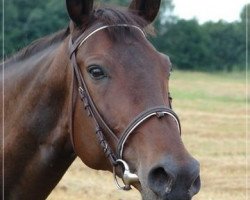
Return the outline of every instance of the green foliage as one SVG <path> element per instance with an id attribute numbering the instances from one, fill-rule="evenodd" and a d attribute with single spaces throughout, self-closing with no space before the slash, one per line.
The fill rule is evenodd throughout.
<path id="1" fill-rule="evenodd" d="M 243 16 L 240 22 L 227 23 L 223 21 L 215 22 L 210 22 L 200 25 L 195 19 L 189 20 L 176 19 L 166 23 L 162 23 L 157 26 L 162 29 L 161 30 L 158 37 L 150 39 L 158 49 L 164 53 L 169 55 L 173 63 L 177 68 L 190 70 L 217 71 L 217 70 L 224 71 L 242 70 L 245 69 L 246 51 L 246 20 L 244 21 L 246 13 L 246 6 L 242 12 L 241 16 Z M 250 47 L 248 42 L 248 48 Z"/>
<path id="2" fill-rule="evenodd" d="M 12 54 L 17 50 L 27 45 L 32 41 L 38 38 L 54 32 L 66 26 L 68 19 L 64 4 L 64 1 L 52 0 L 48 2 L 43 1 L 13 0 L 6 1 L 4 6 L 5 12 L 4 30 L 5 32 L 5 54 Z"/>
<path id="3" fill-rule="evenodd" d="M 244 29 L 247 34 L 247 36 L 246 36 L 248 39 L 247 48 L 250 49 L 250 3 L 246 5 L 245 5 L 240 14 L 241 20 L 241 28 L 243 31 Z"/>
<path id="4" fill-rule="evenodd" d="M 205 40 L 202 36 L 202 30 L 200 30 L 199 25 L 196 20 L 184 21 L 186 20 L 179 20 L 174 24 L 170 24 L 167 30 L 160 38 L 156 40 L 159 46 L 159 50 L 169 55 L 173 63 L 181 69 L 186 69 L 195 70 L 199 65 L 201 60 L 205 62 L 206 58 L 207 50 L 208 49 L 204 48 L 205 44 Z"/>
<path id="5" fill-rule="evenodd" d="M 240 14 L 241 21 L 246 22 L 246 21 L 250 22 L 250 12 L 249 14 L 250 10 L 250 4 L 248 4 L 244 6 Z"/>
<path id="6" fill-rule="evenodd" d="M 160 12 L 154 23 L 158 37 L 149 38 L 158 50 L 169 55 L 173 64 L 180 69 L 214 71 L 214 70 L 231 71 L 235 69 L 243 69 L 245 65 L 246 55 L 245 51 L 246 47 L 246 27 L 250 33 L 250 21 L 248 12 L 250 4 L 244 7 L 240 13 L 241 21 L 237 22 L 227 23 L 222 21 L 216 22 L 209 22 L 201 25 L 195 20 L 183 20 L 173 16 L 172 12 L 174 7 L 171 0 L 162 0 Z M 65 1 L 52 0 L 48 1 L 9 0 L 5 1 L 4 8 L 5 13 L 4 18 L 4 33 L 5 55 L 10 55 L 27 45 L 37 38 L 50 34 L 68 26 L 69 20 L 66 10 Z M 108 4 L 124 6 L 128 6 L 131 0 L 96 0 L 96 4 Z M 0 33 L 0 41 L 2 46 L 3 36 Z M 2 9 L 0 9 L 0 13 L 2 17 Z"/>
<path id="7" fill-rule="evenodd" d="M 201 27 L 208 36 L 209 38 L 208 43 L 206 45 L 210 52 L 210 64 L 209 62 L 210 67 L 214 67 L 215 70 L 221 70 L 232 71 L 234 66 L 238 65 L 239 67 L 243 67 L 245 62 L 245 33 L 241 29 L 241 24 L 237 22 L 233 23 L 227 23 L 220 21 L 216 23 L 207 23 L 202 26 Z"/>

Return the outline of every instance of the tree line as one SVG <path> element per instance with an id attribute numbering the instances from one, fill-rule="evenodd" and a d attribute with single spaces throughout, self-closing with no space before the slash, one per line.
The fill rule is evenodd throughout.
<path id="1" fill-rule="evenodd" d="M 219 71 L 243 70 L 245 68 L 246 52 L 246 26 L 250 27 L 246 16 L 247 8 L 250 8 L 250 4 L 242 8 L 240 15 L 241 20 L 229 23 L 222 21 L 199 24 L 196 19 L 188 20 L 178 19 L 172 12 L 174 7 L 171 0 L 163 0 L 160 13 L 154 24 L 158 36 L 149 38 L 159 51 L 169 55 L 173 64 L 176 68 L 188 70 Z M 4 55 L 5 57 L 13 54 L 36 39 L 46 35 L 50 34 L 68 26 L 69 18 L 68 18 L 64 1 L 52 0 L 49 1 L 9 0 L 4 3 Z M 129 4 L 130 0 L 103 0 L 95 2 L 110 3 L 125 6 Z M 3 34 L 1 34 L 0 41 L 3 46 Z M 0 13 L 3 17 L 2 9 L 1 8 Z"/>

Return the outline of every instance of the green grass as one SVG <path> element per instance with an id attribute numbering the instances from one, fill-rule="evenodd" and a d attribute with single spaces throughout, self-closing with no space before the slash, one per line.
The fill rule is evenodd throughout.
<path id="1" fill-rule="evenodd" d="M 171 84 L 174 96 L 179 100 L 201 100 L 205 103 L 207 102 L 217 104 L 218 102 L 229 103 L 233 103 L 240 104 L 245 103 L 246 99 L 245 92 L 246 94 L 245 81 L 246 83 L 245 76 L 242 72 L 241 76 L 238 74 L 210 74 L 200 73 L 182 72 L 176 71 L 171 78 Z"/>

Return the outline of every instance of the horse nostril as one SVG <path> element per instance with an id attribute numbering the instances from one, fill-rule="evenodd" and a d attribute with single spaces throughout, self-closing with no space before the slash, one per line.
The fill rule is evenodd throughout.
<path id="1" fill-rule="evenodd" d="M 190 197 L 191 196 L 193 196 L 199 192 L 201 185 L 200 176 L 198 176 L 194 181 L 191 186 L 189 190 Z"/>
<path id="2" fill-rule="evenodd" d="M 152 191 L 161 196 L 163 196 L 166 194 L 170 193 L 171 191 L 174 180 L 174 176 L 171 173 L 167 172 L 166 171 L 163 167 L 159 167 L 151 170 L 148 177 L 148 181 L 149 187 L 150 187 Z"/>
<path id="3" fill-rule="evenodd" d="M 185 162 L 179 163 L 174 161 L 170 159 L 165 159 L 161 164 L 156 166 L 149 171 L 148 178 L 148 186 L 159 198 L 173 200 L 179 199 L 182 200 L 190 199 L 199 192 L 201 184 L 199 173 L 200 173 L 200 166 L 198 162 L 194 159 L 189 159 Z"/>

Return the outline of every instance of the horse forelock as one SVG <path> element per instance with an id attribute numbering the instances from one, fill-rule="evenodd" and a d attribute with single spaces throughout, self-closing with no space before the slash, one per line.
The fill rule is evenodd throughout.
<path id="1" fill-rule="evenodd" d="M 98 8 L 96 8 L 90 13 L 89 20 L 86 27 L 83 28 L 82 31 L 83 32 L 87 29 L 97 24 L 98 23 L 102 25 L 113 26 L 113 28 L 109 29 L 105 29 L 105 31 L 109 36 L 111 40 L 116 41 L 120 41 L 125 38 L 130 37 L 136 37 L 141 36 L 136 29 L 131 28 L 127 27 L 120 27 L 122 26 L 115 27 L 115 25 L 125 24 L 132 25 L 139 27 L 147 34 L 153 35 L 154 31 L 153 26 L 149 25 L 147 21 L 146 21 L 135 12 L 124 8 L 102 7 Z M 77 38 L 73 38 L 73 40 L 75 39 Z"/>

